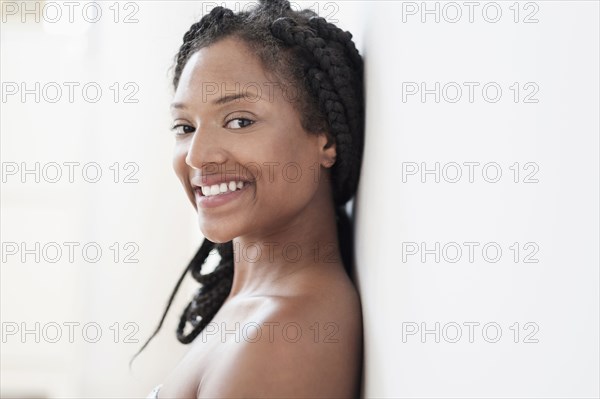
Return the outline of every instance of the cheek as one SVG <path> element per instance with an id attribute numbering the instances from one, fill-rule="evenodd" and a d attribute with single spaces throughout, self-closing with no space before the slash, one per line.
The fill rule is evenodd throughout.
<path id="1" fill-rule="evenodd" d="M 258 187 L 260 200 L 266 204 L 265 208 L 272 211 L 276 209 L 285 209 L 301 207 L 313 197 L 318 188 L 317 178 L 319 169 L 318 156 L 311 141 L 301 140 L 290 140 L 290 141 L 274 143 L 263 151 L 256 159 L 261 161 L 261 175 Z"/>

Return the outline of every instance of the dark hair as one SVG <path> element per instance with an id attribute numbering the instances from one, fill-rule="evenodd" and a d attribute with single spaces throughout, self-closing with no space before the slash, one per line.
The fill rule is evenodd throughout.
<path id="1" fill-rule="evenodd" d="M 336 162 L 331 168 L 331 177 L 341 255 L 346 270 L 351 278 L 353 246 L 352 226 L 344 206 L 354 195 L 358 185 L 364 141 L 364 110 L 363 61 L 352 40 L 352 33 L 342 30 L 310 10 L 293 11 L 288 0 L 261 0 L 253 9 L 237 13 L 219 6 L 193 24 L 183 37 L 183 42 L 175 58 L 173 85 L 176 90 L 184 66 L 193 53 L 226 37 L 238 37 L 258 56 L 265 70 L 275 76 L 285 88 L 289 83 L 298 89 L 298 97 L 294 104 L 300 116 L 302 127 L 309 133 L 326 132 L 330 142 L 336 143 Z M 177 339 L 184 344 L 191 343 L 212 319 L 230 293 L 233 277 L 233 245 L 231 241 L 219 245 L 206 238 L 177 282 L 156 330 L 132 359 L 136 357 L 159 331 L 181 282 L 190 270 L 193 276 L 201 285 L 193 299 L 184 310 L 177 329 Z M 221 260 L 213 272 L 202 274 L 201 269 L 212 250 L 217 250 Z M 186 335 L 184 330 L 188 321 L 194 329 Z"/>

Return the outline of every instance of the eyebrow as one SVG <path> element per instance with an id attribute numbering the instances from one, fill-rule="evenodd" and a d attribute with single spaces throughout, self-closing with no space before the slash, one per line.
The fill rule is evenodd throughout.
<path id="1" fill-rule="evenodd" d="M 252 98 L 256 98 L 256 94 L 252 97 L 248 96 L 247 93 L 243 92 L 244 93 L 238 93 L 226 95 L 219 98 L 212 102 L 216 105 L 221 105 L 230 102 L 234 101 L 238 99 L 247 97 Z"/>
<path id="2" fill-rule="evenodd" d="M 255 99 L 258 97 L 258 101 L 262 100 L 261 96 L 257 93 L 251 93 L 251 95 L 247 95 L 247 93 L 243 92 L 242 93 L 238 93 L 226 95 L 219 98 L 213 101 L 213 105 L 222 105 L 236 100 L 242 98 L 250 98 Z M 176 102 L 171 104 L 171 108 L 178 109 L 187 109 L 186 103 Z"/>

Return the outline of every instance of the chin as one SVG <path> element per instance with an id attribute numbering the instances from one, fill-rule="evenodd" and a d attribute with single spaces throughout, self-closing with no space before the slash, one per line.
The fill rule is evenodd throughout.
<path id="1" fill-rule="evenodd" d="M 206 228 L 200 228 L 200 229 L 203 236 L 209 240 L 214 243 L 220 244 L 225 243 L 230 241 L 234 238 L 230 233 L 223 231 L 219 231 L 214 229 Z"/>

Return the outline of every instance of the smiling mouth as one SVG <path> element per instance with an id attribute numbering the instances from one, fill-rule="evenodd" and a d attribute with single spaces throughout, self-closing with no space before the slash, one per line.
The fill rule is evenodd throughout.
<path id="1" fill-rule="evenodd" d="M 235 186 L 231 185 L 233 191 L 229 190 L 229 183 L 222 183 L 204 187 L 204 191 L 209 195 L 202 195 L 202 186 L 195 186 L 194 191 L 196 203 L 199 208 L 208 209 L 220 207 L 231 202 L 235 201 L 245 195 L 244 193 L 253 185 L 253 183 L 244 181 L 240 188 L 238 188 L 238 182 L 234 180 Z M 217 186 L 219 190 L 219 193 L 213 195 L 213 186 Z M 227 191 L 221 192 L 222 184 L 226 184 Z"/>
<path id="2" fill-rule="evenodd" d="M 225 182 L 208 186 L 196 186 L 193 191 L 197 192 L 200 196 L 207 197 L 214 197 L 237 191 L 241 190 L 250 183 L 242 181 L 233 181 Z"/>

